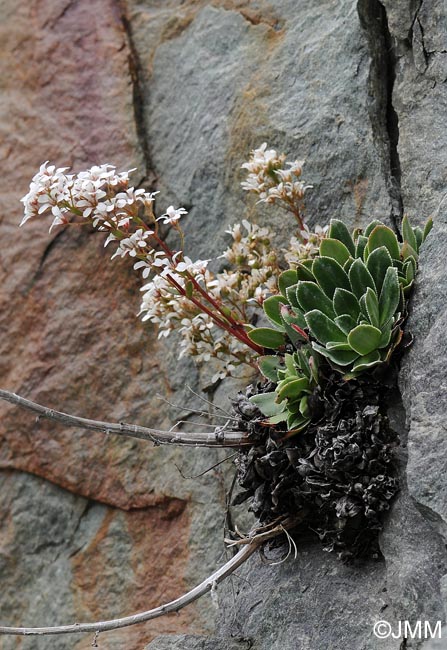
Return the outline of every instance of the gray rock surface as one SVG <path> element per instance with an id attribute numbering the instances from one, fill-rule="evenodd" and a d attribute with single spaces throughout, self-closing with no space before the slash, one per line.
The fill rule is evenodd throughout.
<path id="1" fill-rule="evenodd" d="M 375 638 L 373 623 L 386 619 L 396 631 L 399 620 L 445 621 L 446 597 L 447 454 L 445 445 L 447 288 L 444 255 L 447 243 L 446 202 L 447 15 L 442 0 L 135 0 L 61 3 L 49 0 L 32 3 L 1 0 L 3 40 L 9 50 L 0 74 L 6 90 L 0 102 L 4 171 L 0 228 L 9 245 L 1 250 L 0 379 L 34 397 L 56 400 L 53 405 L 93 417 L 105 413 L 150 425 L 165 424 L 177 416 L 175 407 L 154 401 L 154 393 L 165 392 L 172 403 L 199 405 L 185 385 L 207 384 L 188 361 L 177 364 L 175 346 L 159 344 L 132 318 L 138 307 L 138 286 L 131 272 L 105 264 L 102 245 L 69 233 L 50 241 L 38 227 L 17 238 L 18 200 L 38 162 L 52 155 L 58 164 L 115 162 L 140 168 L 139 177 L 160 190 L 159 209 L 173 203 L 190 210 L 185 223 L 190 256 L 211 257 L 224 248 L 226 227 L 246 217 L 273 225 L 280 243 L 290 234 L 283 214 L 258 206 L 240 189 L 240 166 L 250 150 L 265 141 L 292 157 L 306 158 L 304 179 L 314 185 L 307 203 L 308 222 L 325 224 L 333 215 L 359 227 L 375 216 L 396 227 L 405 211 L 419 223 L 435 213 L 436 226 L 424 249 L 409 325 L 416 341 L 404 361 L 400 378 L 403 400 L 396 393 L 390 415 L 402 438 L 400 453 L 401 492 L 391 508 L 381 540 L 383 560 L 347 567 L 307 539 L 298 544 L 298 558 L 269 566 L 255 556 L 218 590 L 218 616 L 208 596 L 183 614 L 118 633 L 102 634 L 97 644 L 105 650 L 324 650 L 437 650 L 447 647 L 447 640 Z M 201 581 L 224 557 L 222 534 L 228 476 L 221 467 L 195 481 L 182 479 L 174 463 L 187 475 L 198 474 L 224 456 L 221 452 L 147 450 L 147 446 L 40 428 L 30 417 L 15 421 L 8 406 L 1 418 L 0 622 L 33 624 L 110 617 L 156 605 Z M 93 638 L 0 639 L 0 650 L 88 650 Z M 228 382 L 214 397 L 222 404 L 233 388 Z M 275 550 L 271 562 L 280 562 L 283 551 Z M 83 246 L 79 266 L 72 261 Z"/>
<path id="2" fill-rule="evenodd" d="M 238 650 L 250 650 L 253 646 L 251 641 L 246 639 L 234 639 L 226 637 L 206 637 L 195 635 L 170 635 L 172 636 L 159 637 L 145 648 L 145 650 Z"/>

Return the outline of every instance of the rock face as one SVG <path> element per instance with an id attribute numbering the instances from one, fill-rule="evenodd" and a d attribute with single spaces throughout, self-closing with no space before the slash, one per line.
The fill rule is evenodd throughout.
<path id="1" fill-rule="evenodd" d="M 55 408 L 93 418 L 165 427 L 203 403 L 191 391 L 207 385 L 206 369 L 199 373 L 188 360 L 177 363 L 175 342 L 159 343 L 153 330 L 137 321 L 139 281 L 127 263 L 110 263 L 100 235 L 72 228 L 49 234 L 37 222 L 18 232 L 21 197 L 42 160 L 80 168 L 109 161 L 124 169 L 137 166 L 136 182 L 161 191 L 158 208 L 182 204 L 190 211 L 185 223 L 190 256 L 214 256 L 224 248 L 226 227 L 245 217 L 273 225 L 280 241 L 288 237 L 283 214 L 253 206 L 240 188 L 240 167 L 250 149 L 264 141 L 291 156 L 306 158 L 305 179 L 314 185 L 307 204 L 308 222 L 325 224 L 333 215 L 359 226 L 375 216 L 397 228 L 404 211 L 421 223 L 434 214 L 436 225 L 424 249 L 409 326 L 416 340 L 401 369 L 402 400 L 395 394 L 391 416 L 401 436 L 400 462 L 402 490 L 390 513 L 381 541 L 384 561 L 345 567 L 315 544 L 301 543 L 297 559 L 269 567 L 254 556 L 229 583 L 218 588 L 218 614 L 207 598 L 179 614 L 122 631 L 99 635 L 98 646 L 105 649 L 260 650 L 385 650 L 447 648 L 447 631 L 442 640 L 375 638 L 373 624 L 386 619 L 396 632 L 399 621 L 445 621 L 447 570 L 446 537 L 447 507 L 444 374 L 447 288 L 442 257 L 447 243 L 445 211 L 447 18 L 442 0 L 145 0 L 67 0 L 0 0 L 1 157 L 0 198 L 0 386 Z M 222 535 L 228 477 L 220 467 L 195 480 L 182 478 L 199 474 L 224 456 L 220 451 L 153 449 L 142 442 L 109 438 L 41 421 L 10 406 L 0 405 L 0 620 L 1 624 L 43 625 L 109 618 L 150 608 L 187 590 L 223 561 Z M 92 635 L 22 639 L 0 636 L 0 649 L 90 649 Z M 221 402 L 233 389 L 230 381 L 213 398 Z"/>

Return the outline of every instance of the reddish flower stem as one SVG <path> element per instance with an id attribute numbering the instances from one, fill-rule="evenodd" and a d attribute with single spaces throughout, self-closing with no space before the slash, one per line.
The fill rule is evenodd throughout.
<path id="1" fill-rule="evenodd" d="M 218 317 L 204 304 L 192 296 L 187 296 L 186 291 L 169 273 L 165 276 L 173 286 L 184 296 L 185 296 L 202 311 L 208 315 L 217 325 L 248 346 L 259 354 L 263 354 L 264 349 L 251 341 L 245 332 L 241 329 L 242 325 L 238 323 L 236 327 L 231 323 L 223 321 Z"/>

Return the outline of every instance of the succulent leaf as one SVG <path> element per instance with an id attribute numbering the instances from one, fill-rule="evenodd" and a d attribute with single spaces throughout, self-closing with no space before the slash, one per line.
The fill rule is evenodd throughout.
<path id="1" fill-rule="evenodd" d="M 341 288 L 337 288 L 333 297 L 333 302 L 334 310 L 338 317 L 346 314 L 351 316 L 355 320 L 357 320 L 360 313 L 360 306 L 358 300 L 352 292 Z"/>
<path id="2" fill-rule="evenodd" d="M 335 350 L 352 351 L 352 347 L 346 342 L 347 343 L 332 342 L 328 342 L 326 346 L 327 350 L 331 350 L 331 351 Z"/>
<path id="3" fill-rule="evenodd" d="M 368 238 L 366 236 L 360 235 L 359 236 L 357 240 L 355 252 L 355 257 L 363 259 L 364 255 L 365 248 L 368 242 Z"/>
<path id="4" fill-rule="evenodd" d="M 329 257 L 335 259 L 342 267 L 350 256 L 350 252 L 343 242 L 337 239 L 331 238 L 330 237 L 322 240 L 319 251 L 320 256 L 324 256 Z"/>
<path id="5" fill-rule="evenodd" d="M 398 273 L 396 267 L 389 267 L 386 273 L 379 300 L 380 328 L 392 319 L 398 307 L 401 297 L 401 293 L 398 278 Z"/>
<path id="6" fill-rule="evenodd" d="M 336 325 L 334 321 L 327 317 L 324 313 L 319 310 L 313 310 L 304 315 L 309 329 L 313 336 L 321 343 L 326 344 L 330 341 L 344 343 L 346 342 L 346 336 L 340 328 Z"/>
<path id="7" fill-rule="evenodd" d="M 307 418 L 310 415 L 308 403 L 308 396 L 305 396 L 301 398 L 299 406 L 299 411 L 302 415 L 302 416 Z"/>
<path id="8" fill-rule="evenodd" d="M 264 416 L 270 417 L 278 415 L 280 413 L 284 412 L 286 408 L 285 404 L 279 404 L 276 400 L 277 395 L 276 392 L 268 392 L 266 393 L 261 393 L 253 396 L 249 398 L 249 401 L 255 404 Z"/>
<path id="9" fill-rule="evenodd" d="M 406 284 L 408 285 L 412 283 L 415 278 L 414 258 L 410 258 L 404 263 L 403 272 L 405 275 Z"/>
<path id="10" fill-rule="evenodd" d="M 305 313 L 314 309 L 318 309 L 332 319 L 335 317 L 332 301 L 315 282 L 309 282 L 303 281 L 298 283 L 296 293 L 299 304 Z"/>
<path id="11" fill-rule="evenodd" d="M 282 401 L 289 397 L 294 397 L 298 395 L 303 391 L 309 390 L 309 382 L 307 378 L 303 377 L 303 378 L 294 379 L 286 383 L 278 390 L 277 395 L 277 400 Z"/>
<path id="12" fill-rule="evenodd" d="M 298 280 L 297 271 L 293 269 L 289 269 L 280 274 L 278 278 L 278 286 L 281 293 L 286 299 L 287 297 L 286 292 L 287 288 L 297 283 Z"/>
<path id="13" fill-rule="evenodd" d="M 384 225 L 377 225 L 372 231 L 368 238 L 368 246 L 370 254 L 376 249 L 382 246 L 385 246 L 390 254 L 392 259 L 400 259 L 400 250 L 397 238 L 394 232 L 388 227 Z"/>
<path id="14" fill-rule="evenodd" d="M 290 310 L 288 307 L 284 306 L 281 311 L 282 322 L 286 333 L 294 345 L 301 341 L 306 341 L 308 337 L 305 331 L 307 325 L 305 320 L 301 313 L 296 313 Z"/>
<path id="15" fill-rule="evenodd" d="M 310 260 L 302 260 L 302 262 L 298 263 L 296 268 L 297 276 L 298 281 L 316 281 L 312 272 L 312 268 L 313 260 L 309 259 Z"/>
<path id="16" fill-rule="evenodd" d="M 347 273 L 348 273 L 350 268 L 352 265 L 354 261 L 354 259 L 351 255 L 346 261 L 344 265 L 343 266 L 343 270 Z"/>
<path id="17" fill-rule="evenodd" d="M 418 257 L 418 255 L 416 251 L 409 243 L 405 241 L 401 249 L 401 253 L 403 260 L 410 259 L 408 258 L 413 258 L 415 261 Z"/>
<path id="18" fill-rule="evenodd" d="M 378 348 L 382 334 L 379 329 L 371 325 L 359 325 L 352 330 L 348 336 L 348 342 L 353 350 L 362 356 L 368 355 L 369 354 Z"/>
<path id="19" fill-rule="evenodd" d="M 357 321 L 352 318 L 349 314 L 345 314 L 336 317 L 335 320 L 336 325 L 347 335 L 348 335 L 350 331 L 356 327 Z"/>
<path id="20" fill-rule="evenodd" d="M 328 235 L 329 239 L 330 238 L 336 239 L 343 243 L 348 250 L 353 257 L 355 254 L 355 245 L 352 238 L 350 233 L 346 225 L 341 221 L 337 219 L 331 219 Z"/>
<path id="21" fill-rule="evenodd" d="M 340 287 L 350 291 L 349 277 L 348 276 L 339 263 L 334 259 L 327 257 L 317 257 L 313 262 L 312 271 L 318 283 L 326 295 L 331 299 L 332 299 L 336 289 Z"/>
<path id="22" fill-rule="evenodd" d="M 269 417 L 267 421 L 268 423 L 273 425 L 278 424 L 283 422 L 287 422 L 289 415 L 287 409 L 284 409 L 283 411 L 273 416 Z"/>
<path id="23" fill-rule="evenodd" d="M 359 355 L 354 351 L 336 351 L 330 350 L 314 342 L 312 343 L 312 347 L 323 356 L 324 356 L 337 365 L 342 366 L 347 366 L 353 363 L 357 359 Z"/>
<path id="24" fill-rule="evenodd" d="M 265 348 L 270 349 L 276 349 L 280 347 L 285 344 L 285 337 L 283 333 L 278 330 L 270 328 L 262 327 L 251 330 L 248 333 L 248 337 L 255 343 Z"/>
<path id="25" fill-rule="evenodd" d="M 381 363 L 382 361 L 380 353 L 376 350 L 368 354 L 360 357 L 356 361 L 353 366 L 353 372 L 357 374 L 364 370 L 369 369 Z"/>
<path id="26" fill-rule="evenodd" d="M 349 279 L 352 292 L 359 300 L 366 291 L 368 287 L 376 291 L 375 283 L 371 274 L 364 263 L 361 259 L 356 259 L 349 270 Z"/>
<path id="27" fill-rule="evenodd" d="M 369 286 L 365 295 L 365 301 L 367 313 L 370 321 L 373 326 L 379 327 L 380 323 L 379 308 L 379 304 L 376 292 L 375 293 Z"/>
<path id="28" fill-rule="evenodd" d="M 286 289 L 286 294 L 288 303 L 290 304 L 295 312 L 297 311 L 301 311 L 296 295 L 297 285 L 292 285 Z"/>
<path id="29" fill-rule="evenodd" d="M 414 231 L 410 224 L 408 217 L 405 215 L 402 222 L 402 230 L 403 240 L 409 244 L 412 249 L 417 252 L 419 249 L 419 245 Z"/>
<path id="30" fill-rule="evenodd" d="M 393 265 L 393 261 L 388 250 L 384 245 L 373 250 L 368 257 L 366 265 L 373 278 L 378 295 L 380 294 L 387 269 Z"/>
<path id="31" fill-rule="evenodd" d="M 261 373 L 265 377 L 271 381 L 276 382 L 278 381 L 278 371 L 282 366 L 281 359 L 277 356 L 269 355 L 259 357 L 258 362 L 258 366 Z"/>
<path id="32" fill-rule="evenodd" d="M 422 243 L 423 243 L 429 234 L 433 227 L 433 219 L 431 218 L 429 218 L 426 223 L 424 228 L 422 240 L 421 244 Z"/>
<path id="33" fill-rule="evenodd" d="M 264 311 L 269 320 L 276 326 L 284 332 L 284 329 L 281 317 L 281 305 L 287 304 L 287 299 L 280 295 L 271 296 L 264 301 L 263 306 Z"/>
<path id="34" fill-rule="evenodd" d="M 289 354 L 285 354 L 284 356 L 284 360 L 286 368 L 288 373 L 293 376 L 297 376 L 297 369 L 295 363 L 295 361 L 293 355 Z"/>
<path id="35" fill-rule="evenodd" d="M 375 227 L 385 225 L 379 220 L 373 220 L 366 228 L 364 232 L 364 234 L 367 238 L 371 234 Z"/>
<path id="36" fill-rule="evenodd" d="M 390 343 L 391 339 L 392 331 L 391 327 L 387 327 L 389 328 L 382 328 L 382 333 L 381 338 L 377 347 L 380 349 L 386 348 Z"/>

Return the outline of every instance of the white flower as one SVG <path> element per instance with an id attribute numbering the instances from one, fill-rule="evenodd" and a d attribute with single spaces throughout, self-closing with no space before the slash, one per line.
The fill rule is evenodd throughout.
<path id="1" fill-rule="evenodd" d="M 184 215 L 188 212 L 182 207 L 175 209 L 172 205 L 167 208 L 166 213 L 158 217 L 157 221 L 162 220 L 164 224 L 171 224 L 176 222 Z"/>
<path id="2" fill-rule="evenodd" d="M 153 233 L 153 231 L 140 229 L 139 229 L 128 237 L 120 240 L 118 247 L 111 259 L 113 259 L 118 256 L 123 258 L 127 255 L 134 257 L 140 252 L 147 247 L 147 240 Z"/>
<path id="3" fill-rule="evenodd" d="M 175 264 L 175 270 L 180 273 L 187 271 L 194 276 L 204 273 L 210 260 L 196 260 L 194 263 L 188 256 L 184 256 L 182 261 Z"/>

